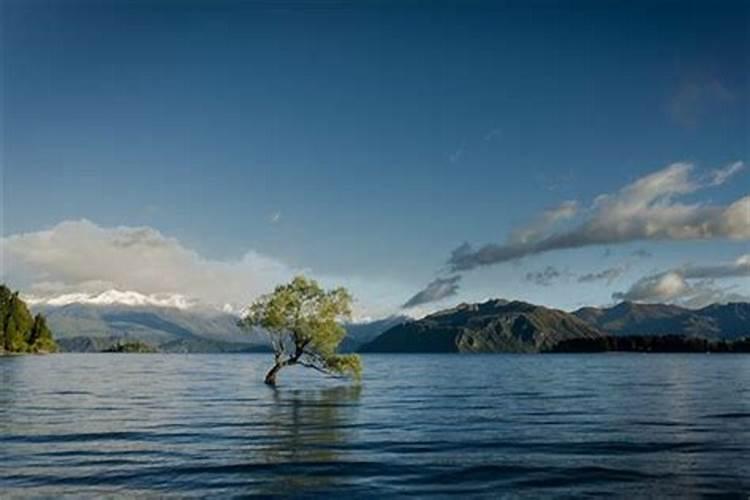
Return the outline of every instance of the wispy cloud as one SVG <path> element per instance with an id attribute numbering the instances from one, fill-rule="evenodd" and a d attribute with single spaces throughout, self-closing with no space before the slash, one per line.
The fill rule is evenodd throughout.
<path id="1" fill-rule="evenodd" d="M 715 279 L 724 278 L 743 277 L 750 276 L 750 254 L 746 254 L 739 257 L 734 262 L 704 265 L 690 265 L 680 268 L 679 271 L 685 279 Z"/>
<path id="2" fill-rule="evenodd" d="M 689 240 L 723 238 L 738 239 L 750 239 L 750 195 L 724 206 L 695 203 L 687 204 L 678 201 L 679 197 L 716 185 L 716 175 L 706 182 L 691 177 L 693 165 L 685 163 L 675 163 L 661 170 L 641 178 L 612 194 L 603 194 L 596 198 L 589 212 L 589 217 L 569 230 L 549 233 L 539 230 L 539 220 L 546 221 L 544 213 L 527 227 L 514 231 L 506 243 L 485 245 L 476 249 L 466 243 L 455 249 L 449 259 L 449 267 L 454 271 L 463 271 L 517 259 L 527 256 L 558 250 L 649 240 Z M 730 168 L 732 174 L 736 174 L 741 167 Z M 517 235 L 532 235 L 525 238 Z M 726 174 L 721 182 L 728 179 Z"/>
<path id="3" fill-rule="evenodd" d="M 710 180 L 709 184 L 712 186 L 717 186 L 723 184 L 730 178 L 741 171 L 744 167 L 744 163 L 739 161 L 728 165 L 726 167 L 713 170 L 709 176 Z"/>
<path id="4" fill-rule="evenodd" d="M 589 273 L 579 276 L 577 281 L 580 283 L 589 283 L 601 281 L 606 281 L 607 285 L 611 285 L 616 280 L 622 276 L 627 270 L 627 266 L 619 266 L 608 268 L 598 272 Z"/>
<path id="5" fill-rule="evenodd" d="M 668 103 L 668 111 L 677 124 L 687 128 L 695 128 L 704 117 L 712 111 L 733 103 L 737 97 L 719 78 L 702 76 L 681 79 Z"/>
<path id="6" fill-rule="evenodd" d="M 417 293 L 402 305 L 403 308 L 410 308 L 431 302 L 438 301 L 456 295 L 459 288 L 459 282 L 462 276 L 457 275 L 444 278 L 438 278 L 429 283 L 425 288 Z"/>
<path id="7" fill-rule="evenodd" d="M 555 281 L 563 276 L 563 273 L 553 266 L 548 265 L 542 271 L 527 272 L 524 278 L 527 281 L 540 286 L 550 286 Z"/>

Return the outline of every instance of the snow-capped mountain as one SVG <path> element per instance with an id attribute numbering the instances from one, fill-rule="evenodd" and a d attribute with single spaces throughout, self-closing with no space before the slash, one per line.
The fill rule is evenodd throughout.
<path id="1" fill-rule="evenodd" d="M 43 297 L 24 295 L 24 299 L 34 311 L 44 314 L 56 339 L 63 350 L 76 351 L 101 350 L 116 342 L 124 340 L 139 340 L 150 344 L 164 352 L 232 352 L 262 350 L 268 348 L 267 338 L 260 332 L 243 331 L 237 324 L 238 319 L 247 309 L 229 305 L 218 307 L 210 306 L 180 294 L 145 294 L 138 292 L 113 289 L 97 293 L 72 293 L 51 297 Z M 375 321 L 356 321 L 345 325 L 349 334 L 341 348 L 346 351 L 352 351 L 394 324 L 404 321 L 404 317 L 390 317 Z"/>
<path id="2" fill-rule="evenodd" d="M 23 297 L 27 304 L 53 306 L 58 307 L 73 304 L 87 304 L 101 306 L 121 305 L 126 306 L 139 306 L 172 307 L 179 309 L 189 309 L 197 306 L 198 302 L 179 294 L 152 294 L 148 295 L 131 291 L 109 290 L 98 293 L 69 293 L 52 297 L 40 297 L 29 295 Z"/>
<path id="3" fill-rule="evenodd" d="M 146 342 L 166 352 L 219 352 L 255 350 L 265 347 L 266 341 L 262 335 L 241 330 L 237 324 L 238 316 L 233 307 L 221 308 L 208 305 L 179 294 L 145 294 L 134 291 L 123 291 L 114 289 L 96 293 L 71 293 L 52 297 L 24 296 L 24 299 L 35 312 L 40 312 L 46 316 L 51 329 L 63 350 L 81 351 L 100 350 L 115 342 L 125 340 L 138 340 Z"/>

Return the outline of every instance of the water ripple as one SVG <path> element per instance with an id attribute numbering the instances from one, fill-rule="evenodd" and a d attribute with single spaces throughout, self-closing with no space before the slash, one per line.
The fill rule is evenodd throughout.
<path id="1" fill-rule="evenodd" d="M 273 391 L 262 384 L 267 355 L 66 355 L 0 358 L 0 496 L 81 497 L 119 496 L 232 497 L 292 495 L 359 498 L 398 495 L 480 497 L 599 496 L 644 497 L 739 496 L 750 490 L 750 400 L 741 396 L 750 384 L 750 357 L 683 355 L 640 356 L 496 356 L 366 355 L 365 376 L 361 387 L 322 380 L 298 369 L 282 373 L 282 387 Z"/>

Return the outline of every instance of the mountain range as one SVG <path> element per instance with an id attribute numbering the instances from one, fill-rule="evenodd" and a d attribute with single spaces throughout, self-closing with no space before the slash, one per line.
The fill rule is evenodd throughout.
<path id="1" fill-rule="evenodd" d="M 671 337 L 698 337 L 710 340 L 731 341 L 750 336 L 750 303 L 715 304 L 696 310 L 671 305 L 624 302 L 614 306 L 602 308 L 586 307 L 570 313 L 523 302 L 495 299 L 479 304 L 464 304 L 395 326 L 362 347 L 361 352 L 536 352 L 553 350 L 559 344 L 569 344 L 573 341 L 594 343 L 609 336 Z"/>
<path id="2" fill-rule="evenodd" d="M 203 306 L 180 295 L 147 295 L 132 291 L 109 290 L 104 292 L 92 294 L 82 293 L 68 294 L 44 300 L 32 297 L 25 299 L 36 313 L 42 313 L 46 318 L 62 352 L 97 352 L 107 350 L 124 342 L 137 341 L 144 342 L 162 352 L 177 353 L 205 353 L 270 351 L 270 346 L 265 335 L 261 331 L 247 332 L 236 325 L 240 313 L 230 312 L 229 308 L 221 309 Z M 402 315 L 371 321 L 346 323 L 347 334 L 339 349 L 344 352 L 353 352 L 389 328 L 406 320 Z"/>
<path id="3" fill-rule="evenodd" d="M 237 327 L 237 316 L 214 308 L 202 307 L 177 298 L 166 297 L 155 301 L 153 297 L 131 292 L 108 291 L 100 294 L 83 294 L 69 295 L 46 301 L 30 300 L 33 311 L 44 314 L 61 351 L 100 351 L 124 341 L 142 341 L 164 352 L 236 352 L 268 350 L 264 335 L 260 332 L 247 332 Z"/>
<path id="4" fill-rule="evenodd" d="M 732 341 L 750 335 L 750 303 L 715 304 L 699 309 L 689 309 L 674 305 L 625 302 L 609 307 L 586 307 L 569 312 L 523 302 L 494 299 L 478 304 L 463 304 L 431 314 L 420 319 L 396 316 L 370 321 L 345 324 L 347 335 L 340 349 L 345 352 L 533 352 L 549 350 L 559 343 L 577 339 L 590 340 L 608 336 L 680 336 Z M 44 314 L 61 351 L 102 351 L 124 341 L 142 341 L 164 352 L 238 352 L 269 351 L 269 345 L 262 331 L 248 332 L 237 327 L 238 314 L 210 307 L 203 307 L 180 296 L 149 296 L 133 292 L 110 291 L 97 294 L 71 294 L 44 301 L 31 299 L 32 311 Z"/>
<path id="5" fill-rule="evenodd" d="M 362 352 L 536 352 L 550 348 L 560 341 L 576 338 L 594 339 L 603 335 L 599 329 L 569 313 L 523 302 L 496 299 L 478 304 L 464 304 L 426 316 L 422 319 L 403 323 L 386 331 L 374 340 L 361 348 Z"/>
<path id="6" fill-rule="evenodd" d="M 584 307 L 574 312 L 575 316 L 611 335 L 669 335 L 696 336 L 711 339 L 732 340 L 750 335 L 750 303 L 739 302 L 723 304 L 713 304 L 700 309 L 689 309 L 674 305 L 662 304 L 644 304 L 629 302 L 623 302 L 615 306 L 607 308 Z"/>

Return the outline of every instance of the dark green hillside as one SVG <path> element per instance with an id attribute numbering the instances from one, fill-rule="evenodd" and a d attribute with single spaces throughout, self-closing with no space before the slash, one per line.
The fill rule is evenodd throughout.
<path id="1" fill-rule="evenodd" d="M 0 353 L 38 353 L 53 352 L 57 350 L 55 342 L 43 316 L 39 314 L 33 317 L 24 301 L 20 299 L 17 292 L 13 292 L 4 285 L 0 285 Z"/>
<path id="2" fill-rule="evenodd" d="M 663 352 L 746 352 L 750 329 L 750 303 L 715 304 L 696 310 L 668 304 L 645 304 L 626 302 L 608 308 L 586 307 L 570 313 L 518 301 L 509 302 L 497 299 L 478 304 L 464 304 L 429 315 L 419 320 L 403 322 L 389 329 L 361 348 L 361 352 L 593 352 L 608 351 Z"/>
<path id="3" fill-rule="evenodd" d="M 390 329 L 362 348 L 362 352 L 537 352 L 548 349 L 564 340 L 576 338 L 597 338 L 602 335 L 598 330 L 571 314 L 519 301 L 491 300 L 480 304 L 465 304 L 430 315 L 420 320 L 403 323 Z"/>

